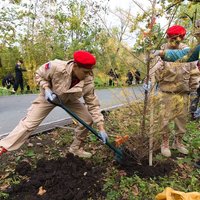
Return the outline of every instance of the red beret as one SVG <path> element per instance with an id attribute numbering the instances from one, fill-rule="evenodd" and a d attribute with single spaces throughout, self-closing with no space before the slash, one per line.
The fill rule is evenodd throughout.
<path id="1" fill-rule="evenodd" d="M 86 51 L 82 50 L 77 50 L 79 51 L 74 52 L 74 61 L 80 66 L 87 69 L 92 69 L 93 67 L 96 63 L 96 58 L 90 53 Z"/>
<path id="2" fill-rule="evenodd" d="M 166 31 L 168 32 L 166 32 L 169 38 L 176 36 L 179 36 L 184 37 L 186 34 L 186 29 L 183 27 L 179 25 L 175 25 L 171 27 Z"/>

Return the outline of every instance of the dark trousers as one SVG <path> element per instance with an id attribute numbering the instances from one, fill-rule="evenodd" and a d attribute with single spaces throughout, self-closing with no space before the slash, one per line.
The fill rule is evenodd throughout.
<path id="1" fill-rule="evenodd" d="M 24 88 L 23 79 L 16 79 L 16 80 L 13 87 L 14 87 L 14 91 L 17 91 L 19 86 L 20 86 L 21 92 L 25 89 Z"/>
<path id="2" fill-rule="evenodd" d="M 140 84 L 140 78 L 135 78 L 136 82 L 136 84 Z"/>

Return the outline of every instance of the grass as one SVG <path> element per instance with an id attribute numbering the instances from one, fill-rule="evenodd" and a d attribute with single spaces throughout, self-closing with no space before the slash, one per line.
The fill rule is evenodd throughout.
<path id="1" fill-rule="evenodd" d="M 5 87 L 0 87 L 0 96 L 11 95 L 12 94 L 12 90 L 4 88 Z"/>

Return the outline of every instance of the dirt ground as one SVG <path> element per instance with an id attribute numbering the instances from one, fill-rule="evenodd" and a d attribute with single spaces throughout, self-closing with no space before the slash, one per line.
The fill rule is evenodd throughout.
<path id="1" fill-rule="evenodd" d="M 36 200 L 42 199 L 43 200 L 62 200 L 60 199 L 73 200 L 88 199 L 89 197 L 93 199 L 97 199 L 100 194 L 103 198 L 103 193 L 99 194 L 102 189 L 102 175 L 106 168 L 100 166 L 96 166 L 92 163 L 90 161 L 86 161 L 77 157 L 75 157 L 71 154 L 67 154 L 66 157 L 62 157 L 57 159 L 48 160 L 42 159 L 38 161 L 35 169 L 31 169 L 30 163 L 26 162 L 21 162 L 16 166 L 15 173 L 18 173 L 20 175 L 29 177 L 28 182 L 26 179 L 19 184 L 10 188 L 9 189 L 10 199 L 15 200 L 23 199 Z M 41 190 L 41 195 L 37 194 Z"/>
<path id="2" fill-rule="evenodd" d="M 147 177 L 163 176 L 170 173 L 174 169 L 175 165 L 172 159 L 167 160 L 161 163 L 156 163 L 153 167 L 149 167 L 147 161 L 139 164 L 134 160 L 129 157 L 124 156 L 120 164 L 116 162 L 115 157 L 112 151 L 104 145 L 98 141 L 91 142 L 91 138 L 86 144 L 86 149 L 95 155 L 90 159 L 82 159 L 67 152 L 67 150 L 72 140 L 72 133 L 59 133 L 55 131 L 49 134 L 45 134 L 31 138 L 19 151 L 9 152 L 1 157 L 2 168 L 0 170 L 0 178 L 6 180 L 0 186 L 3 191 L 9 194 L 9 200 L 82 200 L 86 199 L 99 200 L 105 199 L 106 194 L 103 190 L 104 179 L 106 178 L 106 172 L 110 171 L 114 167 L 120 171 L 125 173 L 129 176 L 136 174 L 142 177 Z M 15 180 L 17 184 L 12 181 L 8 184 L 4 183 L 9 179 Z"/>
<path id="3" fill-rule="evenodd" d="M 28 200 L 71 200 L 98 199 L 104 199 L 105 195 L 103 191 L 104 175 L 108 166 L 106 164 L 102 166 L 96 164 L 89 160 L 84 160 L 78 157 L 68 153 L 65 157 L 61 157 L 56 159 L 48 160 L 44 158 L 37 161 L 36 168 L 32 169 L 32 168 L 29 162 L 25 161 L 20 162 L 16 167 L 14 173 L 24 177 L 29 177 L 19 183 L 21 184 L 14 185 L 6 189 L 10 196 L 9 200 L 22 200 L 20 199 Z M 168 174 L 174 167 L 172 162 L 168 161 L 167 163 L 159 164 L 153 167 L 149 167 L 148 165 L 138 165 L 138 164 L 127 166 L 129 165 L 120 165 L 115 162 L 112 163 L 120 170 L 126 171 L 127 175 L 132 175 L 135 173 L 142 177 L 149 177 L 162 176 Z M 42 193 L 39 196 L 39 191 Z"/>
<path id="4" fill-rule="evenodd" d="M 134 162 L 134 160 L 125 162 L 118 165 L 118 169 L 123 170 L 125 171 L 128 176 L 130 176 L 136 174 L 142 178 L 146 178 L 162 176 L 170 174 L 170 173 L 174 168 L 175 170 L 176 165 L 172 159 L 167 159 L 166 161 L 154 163 L 154 165 L 153 166 L 149 166 L 148 160 L 145 160 L 141 163 Z"/>

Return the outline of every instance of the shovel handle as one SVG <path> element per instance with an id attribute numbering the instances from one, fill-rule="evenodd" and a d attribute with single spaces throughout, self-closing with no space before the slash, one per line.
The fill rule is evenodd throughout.
<path id="1" fill-rule="evenodd" d="M 62 108 L 70 115 L 74 118 L 85 127 L 90 131 L 97 137 L 101 140 L 102 140 L 101 136 L 99 134 L 95 129 L 90 126 L 84 121 L 76 114 L 69 109 L 63 104 L 61 100 L 58 96 L 58 95 L 54 93 L 56 97 L 52 102 L 49 98 L 48 101 L 51 103 Z M 105 144 L 117 154 L 120 156 L 122 156 L 122 152 L 114 147 L 112 144 L 107 141 L 106 142 Z"/>

